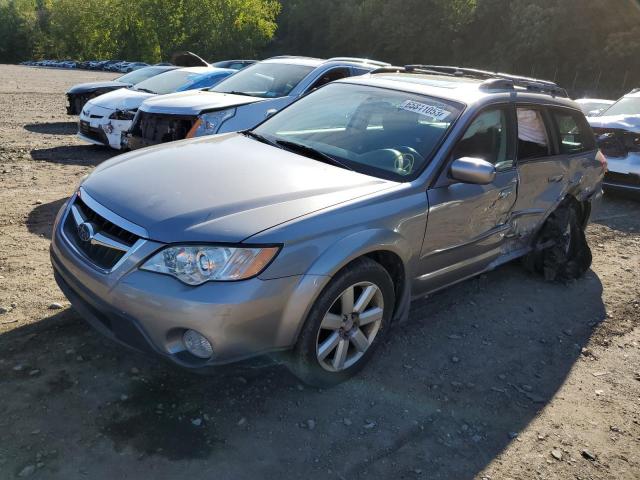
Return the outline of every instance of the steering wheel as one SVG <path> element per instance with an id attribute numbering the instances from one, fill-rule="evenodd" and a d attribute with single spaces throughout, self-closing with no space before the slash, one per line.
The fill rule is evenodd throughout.
<path id="1" fill-rule="evenodd" d="M 421 164 L 424 163 L 425 160 L 423 156 L 413 148 L 408 146 L 401 146 L 393 148 L 401 154 L 396 161 L 395 167 L 398 172 L 403 175 L 407 175 L 412 173 L 416 160 Z"/>
<path id="2" fill-rule="evenodd" d="M 416 160 L 420 162 L 424 162 L 424 157 L 417 152 L 415 148 L 404 146 L 390 148 L 383 148 L 362 154 L 360 158 L 361 162 L 372 166 L 392 171 L 402 176 L 410 174 L 413 170 Z"/>
<path id="3" fill-rule="evenodd" d="M 406 146 L 398 146 L 400 147 L 380 149 L 363 154 L 360 159 L 363 163 L 383 169 L 391 171 L 403 176 L 408 175 L 412 173 L 416 160 L 423 163 L 424 159 L 414 148 Z"/>

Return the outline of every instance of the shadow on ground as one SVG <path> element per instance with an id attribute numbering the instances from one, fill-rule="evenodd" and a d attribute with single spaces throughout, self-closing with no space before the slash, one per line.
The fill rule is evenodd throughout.
<path id="1" fill-rule="evenodd" d="M 35 123 L 24 125 L 25 130 L 35 133 L 57 135 L 74 135 L 78 130 L 78 126 L 77 122 L 52 122 L 48 123 Z"/>
<path id="2" fill-rule="evenodd" d="M 0 414 L 8 420 L 0 434 L 0 444 L 9 445 L 19 467 L 29 460 L 30 453 L 23 447 L 34 442 L 28 432 L 37 429 L 47 433 L 40 442 L 59 453 L 45 463 L 51 477 L 83 472 L 91 478 L 146 475 L 153 468 L 159 478 L 214 473 L 220 478 L 265 478 L 270 476 L 306 478 L 412 478 L 429 471 L 427 478 L 471 479 L 494 459 L 545 406 L 562 385 L 594 329 L 605 317 L 600 279 L 591 271 L 581 280 L 566 286 L 545 282 L 524 272 L 518 265 L 507 265 L 490 274 L 465 282 L 431 298 L 414 303 L 409 321 L 393 327 L 391 336 L 361 375 L 330 390 L 317 390 L 301 386 L 281 365 L 265 368 L 229 367 L 212 376 L 196 375 L 113 344 L 88 328 L 71 309 L 0 336 L 0 387 L 4 391 Z M 74 458 L 74 470 L 65 470 L 69 459 Z"/>
<path id="3" fill-rule="evenodd" d="M 104 147 L 93 145 L 72 145 L 70 146 L 64 146 L 41 149 L 35 149 L 30 152 L 32 159 L 38 161 L 43 161 L 52 163 L 81 165 L 86 166 L 96 166 L 106 160 L 123 152 Z"/>
<path id="4" fill-rule="evenodd" d="M 38 205 L 33 209 L 29 213 L 26 220 L 26 225 L 29 232 L 39 236 L 43 236 L 51 240 L 53 223 L 58 212 L 66 200 L 65 198 L 51 202 Z"/>
<path id="5" fill-rule="evenodd" d="M 620 193 L 605 192 L 601 205 L 592 215 L 592 223 L 603 225 L 615 230 L 627 233 L 637 231 L 637 220 L 640 216 L 640 195 L 635 196 L 618 194 Z"/>

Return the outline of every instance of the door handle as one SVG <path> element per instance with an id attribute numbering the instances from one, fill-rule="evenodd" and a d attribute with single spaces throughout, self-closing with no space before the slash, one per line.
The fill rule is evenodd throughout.
<path id="1" fill-rule="evenodd" d="M 564 179 L 564 175 L 560 174 L 562 175 L 551 176 L 553 177 L 548 177 L 548 182 L 551 183 L 557 183 L 563 180 Z"/>

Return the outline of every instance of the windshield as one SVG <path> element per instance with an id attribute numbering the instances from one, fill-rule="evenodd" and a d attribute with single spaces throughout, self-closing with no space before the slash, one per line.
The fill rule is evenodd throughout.
<path id="1" fill-rule="evenodd" d="M 448 101 L 416 94 L 368 86 L 339 83 L 328 85 L 308 95 L 257 127 L 253 132 L 276 144 L 287 147 L 287 142 L 310 148 L 332 157 L 348 167 L 360 172 L 399 181 L 408 181 L 418 175 L 429 162 L 437 147 L 461 112 L 461 106 Z"/>
<path id="2" fill-rule="evenodd" d="M 640 97 L 623 97 L 601 114 L 602 115 L 640 115 Z"/>
<path id="3" fill-rule="evenodd" d="M 135 90 L 140 90 L 147 91 L 151 93 L 164 94 L 175 92 L 177 88 L 188 82 L 199 75 L 199 72 L 195 72 L 183 70 L 174 70 L 157 75 L 141 82 L 135 85 Z"/>
<path id="4" fill-rule="evenodd" d="M 125 83 L 134 85 L 147 79 L 164 72 L 169 70 L 165 67 L 152 66 L 139 69 L 131 72 L 116 79 L 117 81 Z"/>
<path id="5" fill-rule="evenodd" d="M 310 66 L 278 63 L 258 63 L 244 69 L 215 86 L 211 91 L 226 93 L 240 93 L 257 97 L 266 98 L 274 98 L 287 96 L 296 85 L 315 68 Z"/>
<path id="6" fill-rule="evenodd" d="M 235 73 L 235 71 L 222 71 L 214 74 L 208 73 L 202 74 L 195 77 L 190 81 L 177 89 L 178 92 L 187 90 L 210 87 L 214 86 L 227 77 L 232 73 Z"/>

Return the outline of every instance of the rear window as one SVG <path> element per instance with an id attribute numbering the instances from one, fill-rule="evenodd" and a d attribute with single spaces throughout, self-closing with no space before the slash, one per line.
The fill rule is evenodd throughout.
<path id="1" fill-rule="evenodd" d="M 595 142 L 593 134 L 582 115 L 572 111 L 555 109 L 551 111 L 554 121 L 556 130 L 558 134 L 560 151 L 561 154 L 572 154 L 595 150 Z"/>

